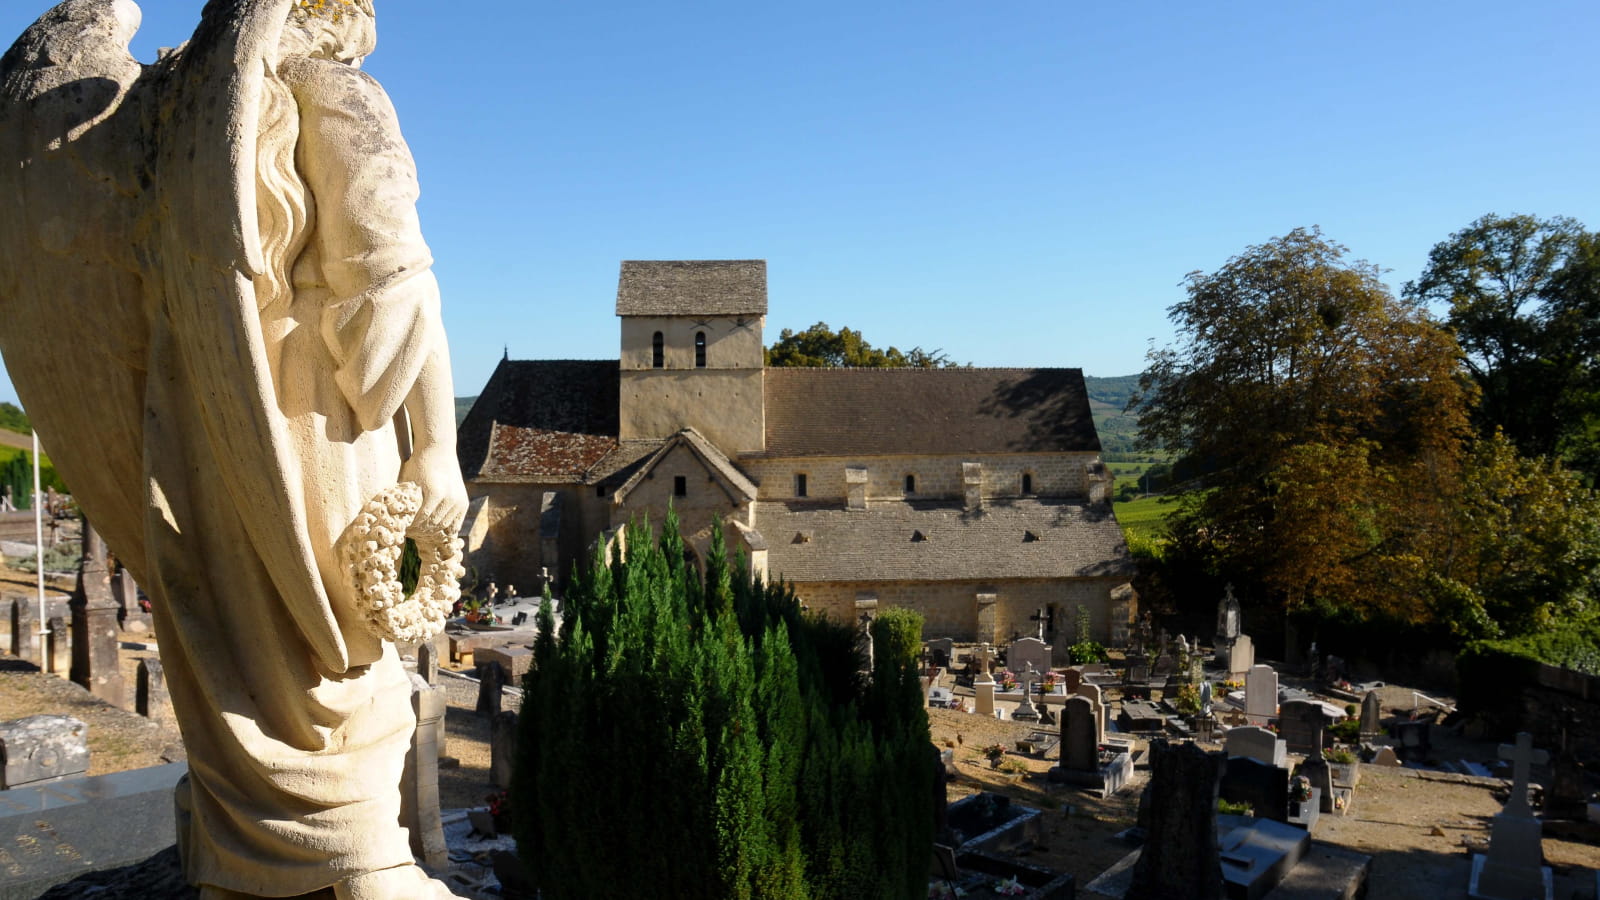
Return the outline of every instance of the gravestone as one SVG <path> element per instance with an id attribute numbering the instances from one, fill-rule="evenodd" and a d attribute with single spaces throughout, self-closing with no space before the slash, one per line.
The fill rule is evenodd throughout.
<path id="1" fill-rule="evenodd" d="M 54 782 L 85 774 L 89 764 L 89 751 L 87 743 L 87 725 L 80 720 L 59 715 L 36 715 L 0 723 L 0 790 Z"/>
<path id="2" fill-rule="evenodd" d="M 11 652 L 21 660 L 38 665 L 43 671 L 43 655 L 41 651 L 37 607 L 34 598 L 21 594 L 9 595 L 12 627 Z"/>
<path id="3" fill-rule="evenodd" d="M 1225 737 L 1225 752 L 1230 757 L 1247 757 L 1267 765 L 1284 766 L 1286 751 L 1285 742 L 1267 728 L 1255 726 L 1240 726 L 1227 730 Z"/>
<path id="4" fill-rule="evenodd" d="M 1222 799 L 1237 803 L 1241 802 L 1250 804 L 1256 817 L 1287 823 L 1289 816 L 1288 806 L 1289 770 L 1281 766 L 1264 763 L 1248 756 L 1231 756 L 1227 761 L 1219 792 Z"/>
<path id="5" fill-rule="evenodd" d="M 175 719 L 159 659 L 147 657 L 139 660 L 136 673 L 136 712 L 154 722 L 161 724 L 173 724 Z"/>
<path id="6" fill-rule="evenodd" d="M 1226 586 L 1224 598 L 1218 604 L 1216 628 L 1214 640 L 1214 649 L 1218 663 L 1225 663 L 1229 660 L 1232 648 L 1242 633 L 1242 618 L 1240 606 L 1233 593 L 1233 587 L 1231 583 Z"/>
<path id="7" fill-rule="evenodd" d="M 438 683 L 439 660 L 440 649 L 436 638 L 420 643 L 417 647 L 417 673 L 427 684 L 434 685 Z"/>
<path id="8" fill-rule="evenodd" d="M 515 760 L 518 714 L 513 711 L 501 711 L 492 721 L 490 780 L 500 788 L 508 790 L 511 786 L 512 774 Z"/>
<path id="9" fill-rule="evenodd" d="M 7 900 L 38 897 L 51 887 L 93 872 L 114 869 L 139 862 L 175 844 L 173 788 L 188 768 L 184 763 L 173 764 L 98 776 L 74 778 L 0 792 L 0 898 Z M 166 897 L 165 893 L 144 896 Z"/>
<path id="10" fill-rule="evenodd" d="M 1083 681 L 1083 675 L 1082 671 L 1076 668 L 1069 667 L 1061 673 L 1061 681 L 1065 693 L 1070 696 L 1076 693 L 1079 686 Z"/>
<path id="11" fill-rule="evenodd" d="M 63 677 L 68 677 L 73 663 L 73 651 L 72 631 L 67 616 L 52 616 L 47 622 L 45 641 L 46 646 L 45 661 L 45 671 Z"/>
<path id="12" fill-rule="evenodd" d="M 1431 753 L 1431 723 L 1426 721 L 1408 720 L 1401 719 L 1391 723 L 1390 733 L 1397 743 L 1396 752 L 1402 761 L 1415 762 L 1425 762 Z"/>
<path id="13" fill-rule="evenodd" d="M 118 631 L 119 602 L 112 596 L 104 542 L 85 517 L 82 521 L 82 553 L 75 590 L 69 603 L 71 611 L 71 679 L 97 697 L 115 706 L 127 707 L 126 689 L 120 666 Z"/>
<path id="14" fill-rule="evenodd" d="M 1063 768 L 1076 771 L 1089 771 L 1098 768 L 1098 730 L 1097 714 L 1091 699 L 1081 696 L 1074 696 L 1067 699 L 1063 713 L 1061 764 Z"/>
<path id="15" fill-rule="evenodd" d="M 1030 663 L 1036 672 L 1043 672 L 1051 666 L 1051 646 L 1035 637 L 1024 637 L 1013 642 L 1006 650 L 1007 666 L 1020 674 Z"/>
<path id="16" fill-rule="evenodd" d="M 974 712 L 978 715 L 991 717 L 995 715 L 995 695 L 996 685 L 991 675 L 985 673 L 979 675 L 974 684 Z"/>
<path id="17" fill-rule="evenodd" d="M 1075 693 L 1092 701 L 1095 717 L 1097 742 L 1103 742 L 1105 737 L 1107 718 L 1107 707 L 1104 701 L 1102 689 L 1097 685 L 1085 682 L 1077 687 Z"/>
<path id="18" fill-rule="evenodd" d="M 1250 725 L 1265 726 L 1272 719 L 1276 717 L 1278 712 L 1278 679 L 1276 671 L 1266 665 L 1254 665 L 1247 674 L 1245 681 L 1247 719 Z"/>
<path id="19" fill-rule="evenodd" d="M 138 599 L 138 591 L 137 584 L 131 573 L 125 568 L 119 568 L 111 577 L 110 585 L 113 598 L 116 602 L 123 617 L 137 615 L 142 612 Z"/>
<path id="20" fill-rule="evenodd" d="M 1291 723 L 1300 734 L 1299 739 L 1307 749 L 1300 751 L 1308 754 L 1295 773 L 1306 777 L 1316 793 L 1317 805 L 1321 813 L 1332 813 L 1334 809 L 1334 794 L 1330 767 L 1323 755 L 1323 739 L 1326 720 L 1320 706 L 1314 702 L 1292 701 L 1283 705 L 1287 712 L 1280 719 L 1280 723 Z M 1296 742 L 1286 740 L 1291 751 L 1295 751 Z"/>
<path id="21" fill-rule="evenodd" d="M 1319 702 L 1292 700 L 1282 703 L 1279 713 L 1279 730 L 1289 752 L 1299 754 L 1320 754 L 1326 721 L 1325 714 Z"/>
<path id="22" fill-rule="evenodd" d="M 1539 900 L 1550 897 L 1552 892 L 1552 870 L 1543 866 L 1542 843 L 1542 821 L 1532 813 L 1527 797 L 1531 765 L 1548 762 L 1547 751 L 1533 749 L 1531 733 L 1520 732 L 1515 745 L 1500 745 L 1499 757 L 1513 762 L 1513 785 L 1505 807 L 1492 820 L 1488 854 L 1474 854 L 1469 887 L 1470 897 L 1500 900 Z"/>
<path id="23" fill-rule="evenodd" d="M 1174 745 L 1158 739 L 1150 746 L 1151 764 L 1150 783 L 1141 801 L 1140 820 L 1146 824 L 1147 840 L 1134 867 L 1132 882 L 1125 896 L 1129 900 L 1167 900 L 1180 897 L 1190 900 L 1221 900 L 1224 891 L 1215 813 L 1222 757 L 1210 754 L 1191 743 Z"/>
<path id="24" fill-rule="evenodd" d="M 414 673 L 408 676 L 411 680 L 411 703 L 417 723 L 405 760 L 402 778 L 400 824 L 408 830 L 411 851 L 436 871 L 442 871 L 450 861 L 443 831 L 438 788 L 438 761 L 440 753 L 435 741 L 446 712 L 447 699 L 445 690 L 429 685 Z"/>
<path id="25" fill-rule="evenodd" d="M 941 638 L 928 641 L 926 645 L 931 665 L 946 668 L 950 667 L 954 652 L 954 640 L 950 638 Z"/>
<path id="26" fill-rule="evenodd" d="M 1030 661 L 1019 675 L 1019 684 L 1022 694 L 1022 701 L 1012 715 L 1013 720 L 1026 721 L 1035 721 L 1039 718 L 1037 710 L 1032 701 L 1033 687 L 1038 683 L 1039 675 Z"/>
<path id="27" fill-rule="evenodd" d="M 532 651 L 525 647 L 485 647 L 476 651 L 475 662 L 480 666 L 491 664 L 501 667 L 502 685 L 520 686 L 524 675 L 530 670 L 532 662 Z"/>
<path id="28" fill-rule="evenodd" d="M 475 711 L 476 715 L 493 720 L 501 710 L 503 681 L 503 670 L 498 663 L 480 663 L 476 669 L 479 680 L 479 691 Z"/>
<path id="29" fill-rule="evenodd" d="M 1361 706 L 1359 724 L 1359 734 L 1364 739 L 1378 735 L 1382 731 L 1381 720 L 1381 701 L 1376 691 L 1368 691 L 1363 698 Z"/>
<path id="30" fill-rule="evenodd" d="M 1255 664 L 1255 657 L 1252 638 L 1248 635 L 1240 635 L 1233 643 L 1227 655 L 1227 662 L 1230 678 L 1243 678 Z"/>
<path id="31" fill-rule="evenodd" d="M 1377 766 L 1399 767 L 1403 765 L 1391 746 L 1379 746 L 1374 751 L 1370 763 Z"/>

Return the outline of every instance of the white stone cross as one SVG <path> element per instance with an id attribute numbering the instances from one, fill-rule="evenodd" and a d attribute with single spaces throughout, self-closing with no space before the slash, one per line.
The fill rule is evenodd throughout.
<path id="1" fill-rule="evenodd" d="M 1515 745 L 1501 744 L 1498 749 L 1499 758 L 1513 761 L 1513 783 L 1510 797 L 1505 807 L 1506 813 L 1526 815 L 1531 813 L 1527 800 L 1527 795 L 1531 764 L 1543 765 L 1548 762 L 1549 756 L 1548 751 L 1532 749 L 1532 735 L 1527 732 L 1518 732 Z"/>

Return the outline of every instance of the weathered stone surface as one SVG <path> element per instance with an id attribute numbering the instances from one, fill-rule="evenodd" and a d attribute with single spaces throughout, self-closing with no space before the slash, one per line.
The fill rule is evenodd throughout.
<path id="1" fill-rule="evenodd" d="M 417 667 L 417 673 L 427 684 L 434 685 L 438 683 L 439 659 L 440 654 L 439 639 L 436 637 L 418 644 L 416 651 Z"/>
<path id="2" fill-rule="evenodd" d="M 525 647 L 487 647 L 476 651 L 475 663 L 480 666 L 491 664 L 496 665 L 502 670 L 502 685 L 520 686 L 523 676 L 531 669 L 532 659 L 532 651 Z"/>
<path id="3" fill-rule="evenodd" d="M 1267 728 L 1252 726 L 1239 726 L 1229 730 L 1226 734 L 1225 741 L 1226 754 L 1230 757 L 1247 757 L 1269 765 L 1280 766 L 1284 764 L 1286 753 L 1286 744 Z"/>
<path id="4" fill-rule="evenodd" d="M 89 763 L 86 724 L 74 718 L 52 715 L 37 715 L 0 723 L 0 760 L 4 761 L 0 773 L 0 790 L 56 781 L 86 773 Z"/>
<path id="5" fill-rule="evenodd" d="M 492 721 L 490 778 L 491 782 L 503 789 L 510 789 L 516 753 L 516 745 L 518 733 L 518 716 L 517 712 L 506 710 L 497 714 Z"/>
<path id="6" fill-rule="evenodd" d="M 1359 726 L 1359 733 L 1364 738 L 1369 738 L 1380 734 L 1382 730 L 1381 719 L 1381 699 L 1376 691 L 1368 691 L 1363 698 L 1360 711 Z"/>
<path id="7" fill-rule="evenodd" d="M 61 885 L 44 896 L 55 898 L 142 898 L 183 898 L 190 893 L 165 889 L 181 882 L 171 879 L 171 868 L 141 872 L 142 883 L 130 882 L 126 874 L 107 871 L 143 861 L 175 843 L 173 787 L 186 768 L 182 763 L 105 775 L 71 779 L 0 792 L 0 848 L 7 852 L 0 884 L 0 900 L 31 900 L 53 885 Z M 122 893 L 87 889 L 112 880 L 123 885 Z M 103 873 L 100 879 L 88 873 Z"/>
<path id="8" fill-rule="evenodd" d="M 497 664 L 483 663 L 478 666 L 479 690 L 475 712 L 478 716 L 492 719 L 501 712 L 504 670 Z"/>
<path id="9" fill-rule="evenodd" d="M 1278 679 L 1276 671 L 1269 666 L 1260 664 L 1250 667 L 1245 679 L 1246 705 L 1246 713 L 1249 725 L 1264 726 L 1278 713 Z"/>
<path id="10" fill-rule="evenodd" d="M 418 723 L 406 757 L 402 783 L 401 824 L 409 831 L 411 851 L 436 870 L 442 870 L 449 862 L 442 826 L 438 788 L 438 765 L 439 753 L 435 741 L 446 710 L 447 701 L 443 690 L 426 684 L 418 676 L 412 675 L 412 706 Z"/>
<path id="11" fill-rule="evenodd" d="M 155 722 L 166 724 L 175 721 L 169 694 L 166 687 L 164 673 L 159 659 L 147 657 L 139 660 L 136 675 L 136 691 L 135 708 L 137 712 Z"/>
<path id="12" fill-rule="evenodd" d="M 125 680 L 120 668 L 118 633 L 119 602 L 112 594 L 105 545 L 88 520 L 84 519 L 82 525 L 82 552 L 75 590 L 71 600 L 71 678 L 95 696 L 115 706 L 125 707 L 127 703 Z"/>
<path id="13" fill-rule="evenodd" d="M 1161 739 L 1151 743 L 1151 782 L 1140 809 L 1141 820 L 1146 822 L 1147 837 L 1126 896 L 1127 900 L 1167 900 L 1180 896 L 1189 900 L 1222 900 L 1223 886 L 1215 811 L 1223 756 L 1206 752 L 1193 744 L 1172 745 Z"/>

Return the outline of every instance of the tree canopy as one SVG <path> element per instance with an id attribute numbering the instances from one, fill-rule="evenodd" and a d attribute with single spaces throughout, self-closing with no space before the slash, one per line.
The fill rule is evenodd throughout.
<path id="1" fill-rule="evenodd" d="M 1418 555 L 1416 520 L 1437 505 L 1436 482 L 1453 480 L 1459 468 L 1473 390 L 1458 374 L 1460 352 L 1450 333 L 1429 318 L 1419 304 L 1395 299 L 1369 263 L 1348 259 L 1348 250 L 1312 229 L 1301 229 L 1245 251 L 1213 273 L 1192 272 L 1185 280 L 1187 297 L 1168 311 L 1180 338 L 1176 345 L 1154 350 L 1129 408 L 1140 413 L 1141 442 L 1180 453 L 1178 470 L 1200 475 L 1169 527 L 1179 551 L 1201 557 L 1208 569 L 1256 586 L 1274 601 L 1296 607 L 1327 605 L 1368 614 L 1414 618 L 1419 610 L 1393 606 L 1407 596 L 1392 589 L 1392 579 Z"/>
<path id="2" fill-rule="evenodd" d="M 8 430 L 24 434 L 31 434 L 31 424 L 27 416 L 22 409 L 8 402 L 0 402 L 0 429 Z"/>
<path id="3" fill-rule="evenodd" d="M 1600 384 L 1596 384 L 1596 363 L 1600 348 L 1600 236 L 1585 231 L 1578 221 L 1565 217 L 1501 216 L 1490 213 L 1433 247 L 1422 275 L 1404 287 L 1406 297 L 1448 307 L 1448 321 L 1465 353 L 1464 360 L 1483 394 L 1475 419 L 1486 437 L 1499 428 L 1526 455 L 1559 455 L 1594 473 L 1599 459 L 1592 434 L 1600 421 Z"/>
<path id="4" fill-rule="evenodd" d="M 782 329 L 778 339 L 765 353 L 766 365 L 777 367 L 905 367 L 928 368 L 959 366 L 940 350 L 927 351 L 915 346 L 909 351 L 902 351 L 893 346 L 879 350 L 866 341 L 861 332 L 844 327 L 835 332 L 824 322 L 819 322 L 804 331 Z"/>

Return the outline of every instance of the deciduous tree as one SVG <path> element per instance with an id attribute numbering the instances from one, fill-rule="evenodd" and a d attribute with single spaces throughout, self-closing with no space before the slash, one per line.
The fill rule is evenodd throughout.
<path id="1" fill-rule="evenodd" d="M 880 351 L 866 341 L 861 333 L 845 327 L 835 332 L 824 322 L 820 322 L 803 331 L 781 330 L 778 341 L 766 350 L 766 364 L 770 366 L 825 367 L 900 367 L 935 368 L 957 366 L 942 350 L 925 351 L 918 346 L 904 352 L 892 346 Z"/>

